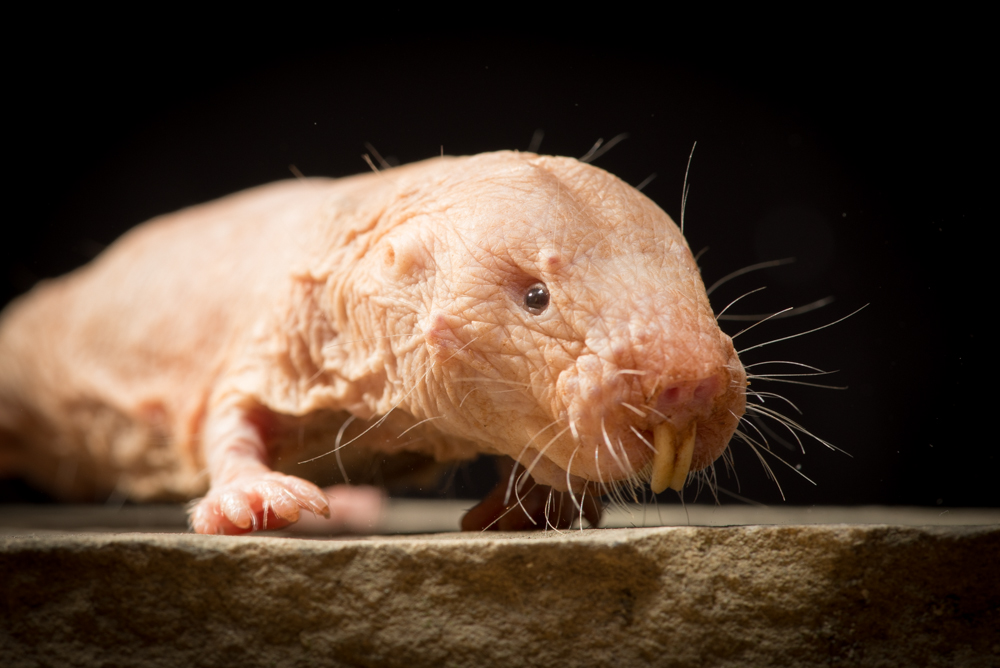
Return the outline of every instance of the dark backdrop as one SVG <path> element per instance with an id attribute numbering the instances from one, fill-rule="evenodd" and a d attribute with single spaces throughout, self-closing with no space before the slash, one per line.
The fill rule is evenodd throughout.
<path id="1" fill-rule="evenodd" d="M 306 175 L 341 176 L 368 169 L 360 157 L 368 141 L 389 158 L 403 163 L 438 155 L 527 148 L 536 130 L 544 130 L 541 152 L 581 157 L 597 139 L 628 133 L 629 137 L 595 163 L 635 185 L 656 174 L 644 191 L 678 221 L 683 175 L 691 144 L 697 140 L 686 220 L 688 240 L 695 251 L 708 247 L 700 262 L 707 284 L 738 268 L 765 260 L 796 257 L 796 264 L 743 276 L 712 295 L 717 308 L 751 288 L 768 287 L 740 304 L 739 313 L 761 313 L 833 296 L 834 303 L 814 313 L 763 325 L 739 340 L 744 346 L 821 326 L 869 304 L 862 312 L 828 329 L 750 353 L 744 362 L 783 358 L 839 371 L 828 380 L 848 390 L 783 387 L 804 413 L 794 419 L 851 455 L 840 454 L 806 438 L 806 454 L 774 446 L 783 458 L 817 483 L 811 484 L 774 459 L 768 459 L 790 503 L 996 505 L 1000 502 L 994 475 L 998 462 L 989 428 L 982 304 L 974 309 L 969 293 L 991 283 L 973 274 L 986 252 L 982 198 L 989 145 L 982 50 L 973 39 L 943 43 L 919 34 L 899 38 L 894 26 L 842 30 L 825 39 L 809 29 L 754 31 L 732 39 L 718 35 L 676 36 L 680 28 L 640 34 L 593 25 L 600 35 L 546 29 L 461 37 L 430 29 L 382 34 L 365 25 L 341 26 L 326 35 L 306 17 L 264 31 L 169 32 L 169 37 L 67 31 L 42 37 L 11 75 L 7 159 L 9 183 L 0 268 L 0 304 L 42 279 L 82 265 L 131 226 L 158 214 L 290 175 L 293 164 Z M 779 501 L 778 489 L 745 446 L 735 446 L 739 480 L 722 478 L 723 487 L 757 502 Z"/>

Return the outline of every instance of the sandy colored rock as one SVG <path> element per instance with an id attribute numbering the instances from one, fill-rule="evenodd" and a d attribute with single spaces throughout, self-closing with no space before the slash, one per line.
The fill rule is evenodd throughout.
<path id="1" fill-rule="evenodd" d="M 1000 658 L 1000 582 L 996 575 L 996 555 L 1000 553 L 1000 526 L 917 527 L 820 525 L 808 526 L 669 527 L 538 534 L 455 534 L 339 540 L 210 537 L 181 534 L 91 534 L 41 533 L 0 537 L 3 608 L 0 614 L 0 665 L 133 665 L 528 666 L 995 665 Z"/>

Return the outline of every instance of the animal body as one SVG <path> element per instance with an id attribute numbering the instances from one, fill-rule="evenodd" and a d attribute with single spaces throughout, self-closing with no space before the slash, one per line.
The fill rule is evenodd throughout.
<path id="1" fill-rule="evenodd" d="M 137 500 L 202 498 L 191 509 L 191 524 L 198 533 L 238 533 L 295 522 L 301 509 L 351 518 L 371 511 L 372 495 L 340 485 L 331 492 L 275 468 L 326 453 L 313 464 L 344 471 L 370 455 L 443 461 L 469 459 L 480 453 L 506 455 L 525 469 L 467 515 L 466 529 L 493 525 L 515 498 L 545 523 L 585 515 L 594 522 L 593 499 L 616 485 L 651 484 L 655 491 L 682 487 L 691 472 L 708 466 L 724 451 L 745 409 L 746 375 L 730 340 L 717 326 L 695 261 L 678 227 L 650 199 L 609 173 L 570 158 L 503 152 L 456 158 L 445 157 L 344 179 L 303 179 L 266 185 L 149 221 L 129 232 L 92 263 L 65 277 L 44 282 L 12 304 L 0 318 L 0 474 L 22 476 L 63 499 L 101 499 L 115 489 Z M 570 512 L 551 509 L 553 497 Z"/>

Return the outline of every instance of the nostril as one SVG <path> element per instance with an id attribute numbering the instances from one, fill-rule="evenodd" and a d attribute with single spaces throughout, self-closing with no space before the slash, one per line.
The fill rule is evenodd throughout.
<path id="1" fill-rule="evenodd" d="M 682 389 L 677 386 L 666 389 L 660 396 L 659 403 L 661 405 L 673 405 L 677 403 L 681 400 Z"/>
<path id="2" fill-rule="evenodd" d="M 672 384 L 663 390 L 657 400 L 657 410 L 666 413 L 680 408 L 701 412 L 710 407 L 719 393 L 721 386 L 719 376 L 710 376 L 710 377 L 694 381 L 685 381 Z"/>

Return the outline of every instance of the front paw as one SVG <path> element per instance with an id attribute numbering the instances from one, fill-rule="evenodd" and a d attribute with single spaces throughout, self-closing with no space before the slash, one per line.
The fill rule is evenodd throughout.
<path id="1" fill-rule="evenodd" d="M 302 479 L 273 472 L 256 472 L 236 478 L 226 483 L 212 486 L 207 495 L 196 502 L 190 512 L 190 524 L 195 532 L 203 534 L 217 534 L 238 535 L 261 529 L 278 529 L 298 521 L 301 508 L 329 519 L 330 511 L 326 495 L 316 486 Z"/>

